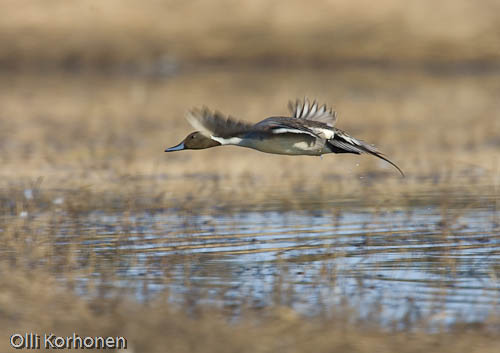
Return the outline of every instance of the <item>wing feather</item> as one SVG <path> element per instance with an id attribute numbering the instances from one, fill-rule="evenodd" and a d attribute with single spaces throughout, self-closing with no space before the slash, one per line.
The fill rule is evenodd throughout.
<path id="1" fill-rule="evenodd" d="M 239 121 L 230 116 L 226 116 L 219 112 L 213 112 L 205 107 L 201 109 L 194 109 L 188 112 L 186 118 L 192 126 L 206 136 L 209 137 L 213 136 L 226 138 L 227 137 L 235 136 L 239 134 L 247 132 L 253 125 L 245 122 Z"/>
<path id="2" fill-rule="evenodd" d="M 317 101 L 315 99 L 311 104 L 308 98 L 304 98 L 303 102 L 297 99 L 295 103 L 290 101 L 288 105 L 292 117 L 299 119 L 303 119 L 315 121 L 323 123 L 331 127 L 335 125 L 337 117 L 337 113 L 331 109 L 328 109 L 324 104 L 320 107 Z"/>

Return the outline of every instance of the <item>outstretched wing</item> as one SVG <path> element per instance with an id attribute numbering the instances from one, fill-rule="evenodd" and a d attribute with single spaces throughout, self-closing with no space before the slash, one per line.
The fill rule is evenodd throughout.
<path id="1" fill-rule="evenodd" d="M 219 112 L 213 112 L 205 107 L 201 109 L 194 109 L 188 112 L 186 118 L 193 127 L 207 137 L 215 136 L 224 138 L 238 135 L 247 131 L 252 128 L 253 125 L 245 122 L 239 121 L 229 116 L 225 116 Z"/>
<path id="2" fill-rule="evenodd" d="M 324 104 L 320 106 L 315 99 L 311 104 L 307 98 L 302 101 L 298 100 L 294 103 L 290 101 L 289 104 L 289 108 L 290 112 L 293 118 L 310 120 L 320 122 L 329 126 L 332 127 L 336 124 L 337 114 L 333 109 L 329 108 Z"/>

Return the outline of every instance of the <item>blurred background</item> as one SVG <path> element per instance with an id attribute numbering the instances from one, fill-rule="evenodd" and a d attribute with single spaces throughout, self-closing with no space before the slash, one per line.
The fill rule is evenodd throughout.
<path id="1" fill-rule="evenodd" d="M 262 178 L 264 183 L 271 183 L 284 169 L 288 179 L 301 178 L 306 170 L 312 180 L 333 176 L 381 173 L 393 180 L 393 171 L 372 158 L 332 157 L 320 164 L 313 158 L 292 158 L 261 155 L 231 148 L 166 156 L 159 151 L 180 141 L 191 129 L 184 119 L 185 112 L 192 107 L 205 105 L 244 120 L 256 122 L 270 115 L 286 114 L 287 101 L 308 96 L 332 106 L 340 113 L 338 126 L 377 146 L 409 172 L 408 183 L 418 176 L 437 179 L 458 174 L 478 177 L 493 176 L 498 169 L 498 161 L 495 157 L 499 144 L 497 111 L 500 28 L 496 15 L 500 2 L 484 1 L 479 5 L 464 1 L 381 1 L 314 1 L 307 6 L 298 1 L 277 2 L 191 1 L 85 1 L 71 2 L 52 0 L 43 2 L 3 0 L 0 20 L 1 104 L 2 133 L 1 138 L 3 174 L 14 170 L 16 176 L 38 177 L 43 167 L 57 184 L 64 173 L 91 173 L 99 179 L 104 175 L 92 173 L 103 168 L 119 177 L 127 172 L 179 175 L 203 173 L 233 178 Z M 256 173 L 261 165 L 267 173 Z M 20 162 L 24 168 L 14 168 Z"/>
<path id="2" fill-rule="evenodd" d="M 0 0 L 0 274 L 4 294 L 0 295 L 1 347 L 9 347 L 8 338 L 15 330 L 128 336 L 131 351 L 162 351 L 167 343 L 176 351 L 221 351 L 220 342 L 227 341 L 226 351 L 360 351 L 392 351 L 437 350 L 498 351 L 499 306 L 500 244 L 500 116 L 500 1 L 432 0 L 409 1 L 385 0 L 240 1 L 98 0 Z M 389 165 L 370 156 L 330 155 L 320 158 L 269 155 L 234 147 L 164 154 L 163 150 L 180 142 L 192 129 L 183 117 L 189 108 L 205 106 L 253 123 L 273 115 L 286 115 L 288 101 L 303 97 L 315 98 L 339 111 L 338 127 L 376 146 L 407 173 L 404 179 Z"/>

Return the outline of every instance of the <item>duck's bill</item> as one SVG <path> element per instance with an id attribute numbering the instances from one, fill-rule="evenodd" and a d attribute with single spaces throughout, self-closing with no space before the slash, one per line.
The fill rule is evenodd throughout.
<path id="1" fill-rule="evenodd" d="M 170 148 L 168 148 L 164 151 L 166 152 L 170 152 L 183 150 L 185 149 L 184 142 L 181 142 L 181 143 L 177 145 Z"/>

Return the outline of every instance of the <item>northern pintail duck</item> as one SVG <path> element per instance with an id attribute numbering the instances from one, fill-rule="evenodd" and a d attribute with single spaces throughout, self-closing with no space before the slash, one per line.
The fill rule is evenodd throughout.
<path id="1" fill-rule="evenodd" d="M 350 136 L 345 132 L 335 127 L 337 113 L 325 105 L 321 106 L 315 101 L 311 104 L 307 98 L 302 101 L 290 102 L 289 109 L 292 117 L 270 117 L 255 124 L 238 121 L 231 117 L 227 117 L 218 112 L 213 112 L 206 108 L 193 110 L 188 113 L 187 119 L 197 131 L 191 133 L 179 144 L 164 151 L 169 152 L 190 149 L 204 149 L 224 145 L 235 145 L 255 149 L 266 153 L 290 155 L 307 155 L 318 156 L 329 153 L 350 153 L 357 154 L 366 153 L 379 157 L 393 166 L 404 176 L 402 170 L 394 163 L 387 158 L 373 146 Z"/>

